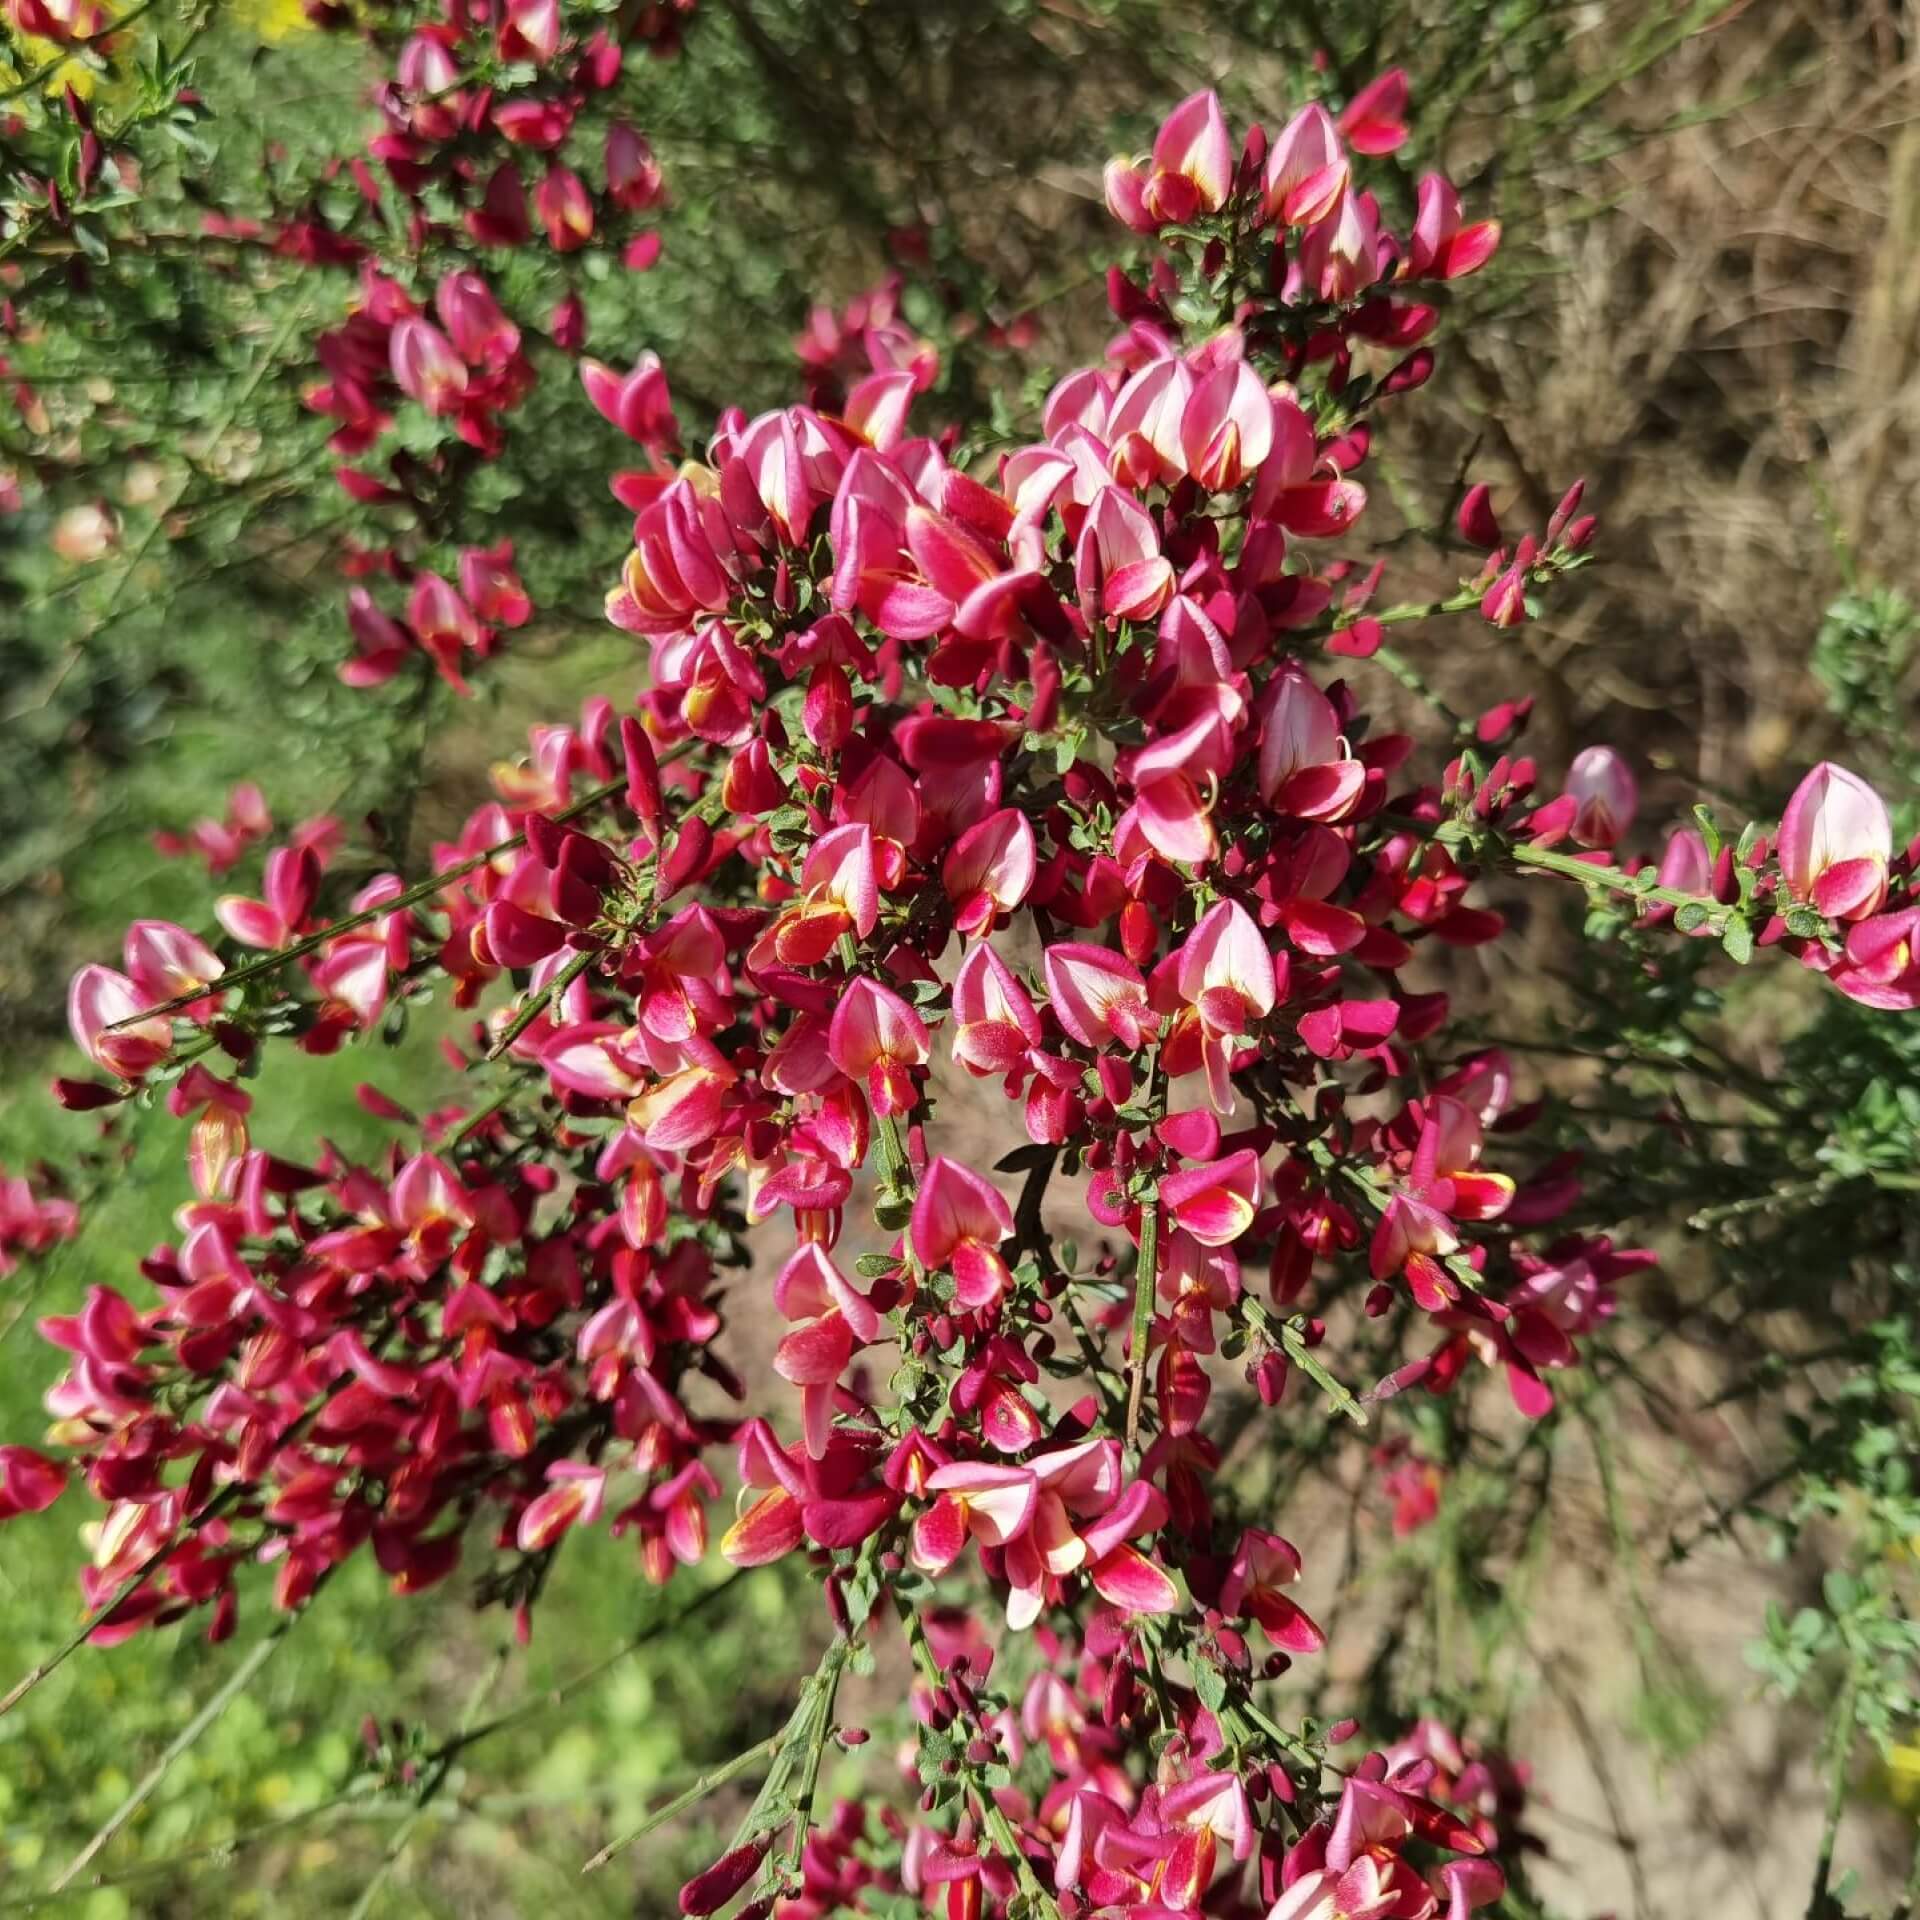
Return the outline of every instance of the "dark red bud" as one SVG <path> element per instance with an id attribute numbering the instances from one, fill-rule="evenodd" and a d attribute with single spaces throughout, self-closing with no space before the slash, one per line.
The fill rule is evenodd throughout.
<path id="1" fill-rule="evenodd" d="M 1468 489 L 1456 514 L 1456 523 L 1463 538 L 1484 551 L 1494 550 L 1503 544 L 1503 536 L 1491 506 L 1490 489 L 1485 483 L 1478 483 Z"/>
<path id="2" fill-rule="evenodd" d="M 650 832 L 656 830 L 662 812 L 662 796 L 658 764 L 651 741 L 637 720 L 628 715 L 620 721 L 620 736 L 627 774 L 626 798 L 630 807 Z"/>
<path id="3" fill-rule="evenodd" d="M 767 1851 L 770 1840 L 763 1836 L 730 1852 L 680 1889 L 679 1904 L 681 1915 L 692 1917 L 712 1915 L 720 1910 L 752 1879 Z"/>
<path id="4" fill-rule="evenodd" d="M 54 1098 L 65 1110 L 77 1112 L 89 1111 L 115 1104 L 127 1097 L 125 1093 L 104 1083 L 56 1076 L 51 1083 L 51 1091 Z"/>
<path id="5" fill-rule="evenodd" d="M 660 897 L 665 900 L 701 874 L 712 848 L 713 834 L 702 820 L 691 819 L 682 826 L 663 868 Z"/>
<path id="6" fill-rule="evenodd" d="M 525 829 L 527 844 L 541 865 L 550 869 L 558 865 L 566 830 L 546 816 L 535 814 L 528 817 Z"/>

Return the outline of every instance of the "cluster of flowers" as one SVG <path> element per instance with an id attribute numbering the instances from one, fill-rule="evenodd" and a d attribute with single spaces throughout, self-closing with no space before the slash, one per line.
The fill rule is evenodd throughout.
<path id="1" fill-rule="evenodd" d="M 415 529 L 391 546 L 340 545 L 341 570 L 351 582 L 388 576 L 407 590 L 404 606 L 383 610 L 366 584 L 350 587 L 347 622 L 354 649 L 339 671 L 352 687 L 379 686 L 423 655 L 458 692 L 468 691 L 460 663 L 484 659 L 532 610 L 500 539 L 463 553 L 458 586 L 419 563 L 421 541 L 452 543 L 475 467 L 502 456 L 508 418 L 536 386 L 535 341 L 572 360 L 586 345 L 587 323 L 574 256 L 589 248 L 643 272 L 659 258 L 666 183 L 648 142 L 620 113 L 615 95 L 637 52 L 673 53 L 694 0 L 607 10 L 555 0 L 452 0 L 443 8 L 349 10 L 328 0 L 306 0 L 315 25 L 359 29 L 391 69 L 376 95 L 379 127 L 339 163 L 356 188 L 353 216 L 341 222 L 312 201 L 253 217 L 212 209 L 200 217 L 207 238 L 258 247 L 326 274 L 358 277 L 347 316 L 313 343 L 322 376 L 303 396 L 309 409 L 335 423 L 329 445 L 344 458 L 335 479 L 355 503 L 402 513 Z M 137 196 L 140 166 L 133 152 L 106 152 L 83 94 L 67 86 L 59 109 L 81 136 L 71 185 L 24 176 L 25 192 L 56 225 L 69 222 L 73 201 L 107 186 Z M 539 232 L 553 254 L 544 326 L 505 315 L 481 265 L 484 254 L 529 249 Z M 103 56 L 124 46 L 100 8 L 9 0 L 9 20 L 55 48 L 98 39 Z M 62 514 L 53 541 L 62 557 L 84 565 L 118 544 L 118 517 L 93 502 Z M 404 404 L 445 425 L 437 441 L 414 420 L 398 446 L 393 434 Z M 22 383 L 13 397 L 31 426 L 47 431 L 36 395 Z M 20 505 L 18 485 L 0 476 L 0 512 Z M 526 163 L 542 169 L 529 194 Z M 0 332 L 15 330 L 9 301 Z"/>
<path id="2" fill-rule="evenodd" d="M 311 409 L 338 422 L 329 445 L 352 462 L 374 452 L 387 437 L 403 399 L 448 425 L 453 442 L 426 456 L 402 447 L 379 466 L 342 464 L 335 477 L 358 503 L 405 509 L 428 528 L 459 522 L 447 496 L 477 463 L 497 459 L 505 448 L 505 421 L 537 384 L 525 329 L 506 316 L 474 260 L 477 252 L 527 249 L 539 230 L 555 256 L 613 248 L 631 271 L 650 269 L 662 249 L 659 229 L 639 223 L 666 203 L 665 182 L 647 140 L 625 120 L 598 112 L 597 189 L 561 155 L 587 138 L 587 109 L 611 97 L 633 47 L 671 50 L 691 2 L 608 13 L 549 0 L 506 0 L 492 7 L 455 0 L 443 18 L 416 27 L 393 50 L 392 78 L 378 92 L 381 128 L 349 163 L 367 209 L 391 242 L 378 252 L 305 212 L 282 225 L 275 243 L 319 264 L 355 266 L 360 285 L 348 318 L 319 337 L 315 351 L 328 378 L 306 396 Z M 346 552 L 349 578 L 389 575 L 409 588 L 403 611 L 382 610 L 364 584 L 350 590 L 348 621 L 355 648 L 340 677 L 357 688 L 386 683 L 421 651 L 457 692 L 468 692 L 460 662 L 487 658 L 503 629 L 524 624 L 533 609 L 512 566 L 511 544 L 464 551 L 458 587 L 391 547 Z M 563 286 L 541 336 L 563 355 L 577 356 L 587 341 L 586 313 L 577 287 L 556 267 Z M 454 257 L 427 295 L 410 293 L 424 256 Z M 526 158 L 543 169 L 528 201 Z M 315 0 L 315 12 L 330 24 L 339 10 Z"/>
<path id="3" fill-rule="evenodd" d="M 1469 1770 L 1428 1749 L 1368 1756 L 1322 1790 L 1325 1745 L 1285 1733 L 1257 1691 L 1323 1637 L 1291 1595 L 1302 1558 L 1240 1506 L 1208 1411 L 1229 1359 L 1271 1407 L 1299 1374 L 1346 1397 L 1326 1310 L 1347 1304 L 1417 1352 L 1369 1392 L 1454 1391 L 1477 1358 L 1533 1416 L 1647 1255 L 1578 1226 L 1579 1163 L 1525 1153 L 1533 1117 L 1505 1055 L 1451 1040 L 1448 993 L 1406 977 L 1423 958 L 1500 939 L 1502 915 L 1467 896 L 1486 877 L 1556 869 L 1690 931 L 1748 913 L 1861 998 L 1907 991 L 1913 868 L 1852 776 L 1817 769 L 1780 829 L 1659 877 L 1611 863 L 1634 803 L 1617 755 L 1587 755 L 1551 799 L 1513 743 L 1525 703 L 1495 708 L 1437 778 L 1325 663 L 1380 655 L 1390 623 L 1449 610 L 1509 626 L 1588 544 L 1576 488 L 1541 533 L 1506 543 L 1481 494 L 1462 513 L 1487 558 L 1446 602 L 1376 610 L 1382 572 L 1325 553 L 1363 516 L 1371 418 L 1431 372 L 1429 283 L 1480 265 L 1495 240 L 1430 179 L 1411 236 L 1389 234 L 1321 108 L 1233 147 L 1213 96 L 1197 95 L 1108 184 L 1116 209 L 1160 248 L 1144 283 L 1116 274 L 1111 353 L 1054 386 L 1035 439 L 970 472 L 910 428 L 925 369 L 886 319 L 867 327 L 840 406 L 724 414 L 698 462 L 657 457 L 680 438 L 663 369 L 587 370 L 593 402 L 655 457 L 613 482 L 636 527 L 608 616 L 648 643 L 649 683 L 635 713 L 591 700 L 576 724 L 546 726 L 417 886 L 384 874 L 329 912 L 324 831 L 273 851 L 260 898 L 227 897 L 216 916 L 245 963 L 179 926 L 137 923 L 121 970 L 87 967 L 72 990 L 75 1037 L 108 1079 L 66 1086 L 69 1105 L 108 1104 L 145 1084 L 193 1126 L 179 1240 L 144 1263 L 148 1306 L 106 1286 L 45 1330 L 70 1356 L 52 1436 L 105 1508 L 85 1586 L 106 1637 L 203 1607 L 228 1632 L 244 1564 L 271 1562 L 285 1607 L 363 1545 L 407 1592 L 447 1576 L 478 1533 L 499 1555 L 483 1590 L 524 1606 L 570 1531 L 611 1518 L 656 1581 L 701 1558 L 725 1479 L 742 1491 L 720 1552 L 741 1567 L 812 1554 L 843 1644 L 900 1613 L 919 1666 L 924 1829 L 901 1833 L 900 1886 L 945 1892 L 948 1914 L 1268 1912 L 1271 1920 L 1457 1919 L 1501 1894 L 1484 1819 L 1448 1806 Z M 300 1165 L 252 1145 L 242 1084 L 213 1072 L 284 1035 L 327 1052 L 439 981 L 471 1012 L 505 974 L 516 989 L 447 1041 L 457 1064 L 501 1077 L 497 1099 L 419 1122 L 381 1095 L 368 1104 L 426 1139 L 363 1167 L 327 1150 Z M 864 1866 L 856 1817 L 809 1835 L 804 1808 L 784 1866 L 767 1819 L 681 1899 L 710 1913 L 759 1882 L 758 1912 L 813 1913 Z M 694 1392 L 760 1396 L 719 1347 L 751 1229 L 774 1220 L 783 1246 L 765 1286 L 781 1323 L 773 1403 L 721 1419 Z M 1019 1200 L 936 1137 L 939 1097 L 1017 1110 Z M 994 1659 L 1031 1631 L 1051 1657 L 1017 1727 L 982 1689 Z M 1086 1267 L 1050 1234 L 1046 1195 L 1068 1178 L 1114 1250 Z M 1389 75 L 1345 119 L 1360 152 L 1394 144 L 1402 85 Z M 978 1566 L 1007 1630 L 937 1607 Z M 1028 1801 L 1008 1774 L 1019 1741 L 1050 1756 L 1052 1788 Z M 57 1492 L 58 1463 L 16 1453 L 14 1476 Z M 1425 1482 L 1398 1490 L 1410 1526 L 1427 1512 Z"/>
<path id="4" fill-rule="evenodd" d="M 1711 846 L 1699 828 L 1682 828 L 1670 835 L 1657 867 L 1631 861 L 1624 870 L 1700 903 L 1662 901 L 1649 893 L 1648 921 L 1667 920 L 1693 936 L 1711 932 L 1712 907 L 1752 906 L 1759 945 L 1780 945 L 1850 998 L 1886 1011 L 1920 1007 L 1920 837 L 1895 854 L 1889 809 L 1871 785 L 1847 768 L 1823 761 L 1802 779 L 1788 800 L 1775 835 L 1751 833 L 1737 846 Z M 1566 793 L 1533 822 L 1533 844 L 1546 846 L 1567 835 L 1588 849 L 1611 849 L 1627 834 L 1638 807 L 1637 783 L 1627 762 L 1610 747 L 1583 750 L 1570 767 Z"/>

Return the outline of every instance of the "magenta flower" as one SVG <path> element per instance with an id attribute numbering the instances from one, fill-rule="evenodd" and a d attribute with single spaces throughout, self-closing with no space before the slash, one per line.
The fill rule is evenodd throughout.
<path id="1" fill-rule="evenodd" d="M 1892 830 L 1885 805 L 1871 787 L 1857 775 L 1830 762 L 1822 762 L 1803 779 L 1791 797 L 1781 820 L 1777 851 L 1783 879 L 1791 896 L 1835 920 L 1858 921 L 1875 914 L 1887 895 Z"/>
<path id="2" fill-rule="evenodd" d="M 996 1187 L 969 1169 L 943 1156 L 935 1158 L 925 1172 L 912 1211 L 908 1237 L 915 1259 L 928 1271 L 950 1271 L 955 1279 L 957 1304 L 968 1309 L 981 1309 L 995 1302 L 1011 1283 L 1011 1276 L 997 1249 L 1014 1232 L 1013 1216 Z"/>

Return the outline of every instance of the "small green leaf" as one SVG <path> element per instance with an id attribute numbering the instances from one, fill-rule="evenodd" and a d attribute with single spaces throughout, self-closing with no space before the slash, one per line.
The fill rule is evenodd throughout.
<path id="1" fill-rule="evenodd" d="M 1751 926 L 1746 920 L 1735 917 L 1729 919 L 1723 932 L 1721 942 L 1724 953 L 1738 965 L 1745 965 L 1751 960 L 1754 950 L 1754 934 Z"/>
<path id="2" fill-rule="evenodd" d="M 1676 909 L 1674 924 L 1677 930 L 1683 934 L 1693 932 L 1706 925 L 1711 916 L 1710 911 L 1703 903 L 1689 902 Z"/>
<path id="3" fill-rule="evenodd" d="M 1717 859 L 1724 841 L 1710 810 L 1703 804 L 1697 804 L 1693 809 L 1694 816 L 1705 841 L 1709 864 Z"/>

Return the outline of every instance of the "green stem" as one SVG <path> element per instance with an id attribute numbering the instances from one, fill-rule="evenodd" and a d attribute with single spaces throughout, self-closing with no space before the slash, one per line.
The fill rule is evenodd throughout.
<path id="1" fill-rule="evenodd" d="M 1370 658 L 1404 687 L 1428 704 L 1451 728 L 1456 735 L 1465 735 L 1471 731 L 1469 724 L 1426 680 L 1406 657 L 1393 648 L 1381 645 Z M 1426 611 L 1446 611 L 1451 609 L 1443 605 Z"/>
<path id="2" fill-rule="evenodd" d="M 774 1734 L 702 1776 L 647 1817 L 638 1827 L 610 1842 L 586 1862 L 580 1871 L 586 1875 L 602 1868 L 619 1853 L 722 1786 L 763 1762 L 776 1758 L 793 1735 L 792 1721 Z"/>
<path id="3" fill-rule="evenodd" d="M 1845 1807 L 1848 1767 L 1852 1751 L 1858 1696 L 1858 1667 L 1850 1663 L 1829 1724 L 1830 1767 L 1820 1839 L 1805 1920 L 1828 1920 L 1835 1911 L 1829 1892 L 1838 1834 Z"/>
<path id="4" fill-rule="evenodd" d="M 1157 1281 L 1158 1245 L 1158 1195 L 1143 1205 L 1136 1270 L 1128 1370 L 1129 1378 L 1125 1438 L 1128 1454 L 1137 1456 L 1139 1449 L 1139 1431 L 1148 1362 L 1151 1326 Z"/>
<path id="5" fill-rule="evenodd" d="M 375 1872 L 363 1888 L 347 1920 L 367 1920 L 377 1898 L 400 1863 L 413 1836 L 428 1815 L 445 1786 L 452 1769 L 450 1757 L 431 1764 L 422 1781 L 413 1808 L 394 1835 Z M 472 1688 L 462 1711 L 462 1726 L 470 1726 L 480 1707 L 503 1673 L 507 1657 L 505 1650 L 498 1652 Z"/>
<path id="6" fill-rule="evenodd" d="M 153 9 L 158 0 L 140 0 L 138 4 L 94 34 L 79 37 L 62 47 L 56 55 L 9 86 L 0 90 L 0 103 L 8 102 L 34 89 L 57 74 L 60 68 L 94 45 L 124 31 Z"/>
<path id="7" fill-rule="evenodd" d="M 1297 1316 L 1285 1321 L 1275 1321 L 1255 1303 L 1250 1303 L 1258 1324 L 1271 1336 L 1276 1336 L 1290 1361 L 1318 1386 L 1335 1410 L 1363 1430 L 1370 1424 L 1367 1412 L 1348 1387 L 1329 1371 L 1306 1342 L 1304 1329 Z"/>
<path id="8" fill-rule="evenodd" d="M 565 1703 L 602 1676 L 615 1665 L 654 1640 L 673 1633 L 730 1590 L 744 1578 L 749 1569 L 736 1569 L 666 1619 L 651 1622 L 612 1652 L 536 1697 L 474 1728 L 459 1732 L 429 1757 L 436 1764 Z"/>
<path id="9" fill-rule="evenodd" d="M 221 1490 L 176 1534 L 156 1548 L 109 1599 L 93 1609 L 65 1641 L 19 1680 L 0 1701 L 0 1716 L 4 1716 L 63 1665 L 91 1636 L 113 1611 L 140 1589 L 181 1545 L 184 1537 L 211 1521 L 233 1504 L 238 1492 L 231 1484 Z"/>
<path id="10" fill-rule="evenodd" d="M 494 1063 L 504 1056 L 541 1014 L 550 1009 L 557 1010 L 568 989 L 604 952 L 604 948 L 595 946 L 579 949 L 545 987 L 528 995 L 482 1057 L 485 1063 Z"/>
<path id="11" fill-rule="evenodd" d="M 1703 908 L 1709 914 L 1708 927 L 1717 934 L 1723 930 L 1734 909 L 1710 896 L 1658 884 L 1644 884 L 1615 866 L 1593 864 L 1553 849 L 1518 843 L 1505 847 L 1506 856 L 1519 866 L 1538 868 L 1651 903 L 1669 904 L 1677 908 L 1691 905 Z"/>
<path id="12" fill-rule="evenodd" d="M 99 1853 L 116 1836 L 164 1780 L 171 1768 L 198 1742 L 273 1656 L 304 1612 L 285 1613 L 251 1649 L 229 1677 L 165 1748 L 152 1766 L 56 1878 L 48 1891 L 62 1893 Z"/>
<path id="13" fill-rule="evenodd" d="M 835 1728 L 833 1715 L 839 1681 L 852 1643 L 842 1638 L 831 1649 L 813 1683 L 812 1720 L 798 1789 L 794 1797 L 794 1817 L 788 1852 L 788 1874 L 797 1883 L 810 1827 L 826 1745 Z"/>
<path id="14" fill-rule="evenodd" d="M 1769 1189 L 1762 1193 L 1748 1195 L 1734 1201 L 1700 1209 L 1689 1216 L 1687 1223 L 1692 1230 L 1702 1231 L 1725 1221 L 1775 1209 L 1795 1200 L 1818 1201 L 1842 1182 L 1841 1177 L 1830 1172 L 1809 1180 Z"/>

